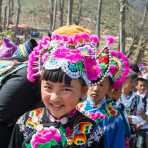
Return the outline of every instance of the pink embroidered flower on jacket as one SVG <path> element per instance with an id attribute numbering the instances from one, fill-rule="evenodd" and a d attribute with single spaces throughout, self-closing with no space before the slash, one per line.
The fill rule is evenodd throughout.
<path id="1" fill-rule="evenodd" d="M 56 142 L 60 142 L 61 140 L 61 136 L 59 130 L 54 127 L 50 127 L 48 128 L 46 127 L 41 130 L 36 132 L 36 134 L 34 134 L 31 140 L 31 142 L 32 148 L 38 148 L 39 143 L 40 144 L 42 144 L 52 141 L 50 140 L 55 140 Z"/>

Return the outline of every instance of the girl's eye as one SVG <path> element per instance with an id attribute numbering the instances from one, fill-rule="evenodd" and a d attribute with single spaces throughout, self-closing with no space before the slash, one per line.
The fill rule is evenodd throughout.
<path id="1" fill-rule="evenodd" d="M 71 91 L 71 89 L 69 88 L 64 88 L 64 91 Z"/>
<path id="2" fill-rule="evenodd" d="M 50 86 L 44 86 L 45 89 L 52 89 L 52 87 Z"/>
<path id="3" fill-rule="evenodd" d="M 101 87 L 103 87 L 103 84 L 100 84 Z"/>

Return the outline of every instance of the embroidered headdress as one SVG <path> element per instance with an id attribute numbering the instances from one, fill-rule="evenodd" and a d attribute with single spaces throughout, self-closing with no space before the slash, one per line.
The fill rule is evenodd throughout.
<path id="1" fill-rule="evenodd" d="M 29 57 L 28 68 L 28 74 L 27 76 L 29 80 L 34 81 L 35 81 L 37 75 L 38 76 L 41 72 L 42 68 L 44 68 L 47 70 L 52 70 L 61 68 L 67 75 L 73 79 L 83 78 L 86 83 L 86 84 L 90 84 L 92 80 L 96 80 L 99 76 L 100 74 L 100 70 L 97 64 L 95 54 L 97 48 L 96 48 L 99 41 L 99 38 L 95 35 L 90 35 L 86 33 L 78 33 L 80 34 L 76 34 L 73 36 L 68 36 L 64 35 L 54 34 L 50 37 L 44 37 L 39 41 L 38 45 L 35 49 L 30 55 Z"/>
<path id="2" fill-rule="evenodd" d="M 101 73 L 99 78 L 98 79 L 97 83 L 99 83 L 104 80 L 104 78 L 109 76 L 112 79 L 113 83 L 112 87 L 115 88 L 120 88 L 126 78 L 130 69 L 129 67 L 128 58 L 120 51 L 111 49 L 110 45 L 114 43 L 115 42 L 115 38 L 112 36 L 107 36 L 106 39 L 106 44 L 107 44 L 103 50 L 98 50 L 98 52 L 96 54 L 96 58 L 99 68 L 100 70 L 101 68 Z"/>

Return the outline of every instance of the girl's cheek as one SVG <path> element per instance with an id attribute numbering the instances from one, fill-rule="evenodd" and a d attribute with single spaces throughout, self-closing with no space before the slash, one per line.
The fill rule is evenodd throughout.
<path id="1" fill-rule="evenodd" d="M 49 104 L 49 99 L 50 98 L 46 97 L 42 99 L 44 103 L 44 104 L 48 106 Z"/>
<path id="2" fill-rule="evenodd" d="M 46 94 L 42 94 L 42 100 L 48 101 L 49 100 L 49 96 Z"/>

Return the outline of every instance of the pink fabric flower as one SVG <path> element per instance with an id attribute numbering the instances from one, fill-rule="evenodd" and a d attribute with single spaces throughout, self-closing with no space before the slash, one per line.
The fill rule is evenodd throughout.
<path id="1" fill-rule="evenodd" d="M 89 116 L 92 120 L 95 120 L 100 118 L 101 119 L 105 119 L 107 117 L 105 115 L 100 112 L 96 112 L 94 113 L 90 113 Z"/>
<path id="2" fill-rule="evenodd" d="M 86 57 L 84 61 L 84 64 L 87 76 L 89 80 L 97 80 L 97 79 L 101 74 L 102 73 L 101 70 L 97 64 L 96 60 L 91 58 L 92 57 Z"/>
<path id="3" fill-rule="evenodd" d="M 61 40 L 62 39 L 62 35 L 57 34 L 53 34 L 51 37 L 52 40 Z"/>
<path id="4" fill-rule="evenodd" d="M 81 55 L 80 54 L 79 50 L 75 49 L 71 49 L 71 50 L 67 48 L 60 48 L 56 50 L 56 51 L 52 53 L 55 58 L 67 59 L 67 60 L 72 62 L 76 62 L 83 59 Z"/>
<path id="5" fill-rule="evenodd" d="M 106 41 L 107 45 L 111 45 L 111 44 L 115 43 L 116 39 L 115 40 L 115 36 L 109 35 L 106 36 Z"/>
<path id="6" fill-rule="evenodd" d="M 55 140 L 56 142 L 60 142 L 61 140 L 61 136 L 59 130 L 54 127 L 48 127 L 50 128 L 45 128 L 41 130 L 36 132 L 36 134 L 34 134 L 31 140 L 31 144 L 33 148 L 37 148 L 39 144 L 43 144 L 49 142 L 51 141 L 49 140 Z"/>
<path id="7" fill-rule="evenodd" d="M 100 40 L 100 38 L 96 35 L 91 35 L 90 37 L 90 41 L 93 43 L 98 44 Z"/>
<path id="8" fill-rule="evenodd" d="M 62 35 L 63 41 L 68 41 L 68 36 L 67 35 L 63 35 L 63 37 Z"/>
<path id="9" fill-rule="evenodd" d="M 117 55 L 117 54 L 116 50 L 111 50 L 111 55 L 116 57 Z"/>
<path id="10" fill-rule="evenodd" d="M 113 65 L 111 65 L 109 69 L 109 71 L 111 74 L 112 75 L 113 75 L 117 72 L 118 68 L 117 66 Z"/>
<path id="11" fill-rule="evenodd" d="M 69 37 L 68 42 L 68 44 L 73 45 L 77 44 L 76 43 L 76 41 L 71 37 Z"/>
<path id="12" fill-rule="evenodd" d="M 121 88 L 122 85 L 125 80 L 125 77 L 121 77 L 117 79 L 116 80 L 112 86 L 113 88 L 117 89 Z"/>
<path id="13" fill-rule="evenodd" d="M 88 41 L 89 39 L 89 35 L 86 33 L 84 33 L 80 36 L 82 36 L 83 40 Z"/>
<path id="14" fill-rule="evenodd" d="M 81 38 L 82 39 L 80 34 L 76 34 L 73 38 L 74 41 L 76 42 L 80 42 Z"/>

